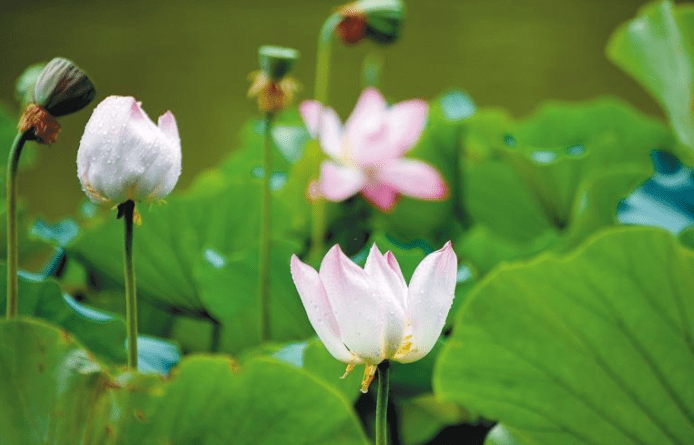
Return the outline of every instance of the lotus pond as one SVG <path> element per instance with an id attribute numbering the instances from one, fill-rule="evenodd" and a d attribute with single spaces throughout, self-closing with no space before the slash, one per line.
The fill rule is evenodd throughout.
<path id="1" fill-rule="evenodd" d="M 54 18 L 92 18 L 56 32 L 56 42 L 36 32 L 4 52 L 8 60 L 28 59 L 28 65 L 0 77 L 13 97 L 0 106 L 0 159 L 8 159 L 2 174 L 0 263 L 0 444 L 266 444 L 485 445 L 690 444 L 694 435 L 694 6 L 664 1 L 647 4 L 611 24 L 628 3 L 591 12 L 602 60 L 623 72 L 623 85 L 594 87 L 612 75 L 586 69 L 569 79 L 534 77 L 526 70 L 461 70 L 500 85 L 487 90 L 454 75 L 456 65 L 429 63 L 442 53 L 455 61 L 472 19 L 454 19 L 466 6 L 433 2 L 429 11 L 394 0 L 360 0 L 343 6 L 313 2 L 288 8 L 285 16 L 270 3 L 238 8 L 234 21 L 252 23 L 252 32 L 222 25 L 222 8 L 204 4 L 186 17 L 182 4 L 138 6 L 142 18 L 158 15 L 156 45 L 136 46 L 143 26 L 120 8 L 71 5 L 53 10 Z M 519 47 L 541 40 L 541 53 L 593 59 L 550 39 L 562 26 L 532 27 L 534 16 L 527 11 L 508 21 Z M 10 36 L 20 27 L 44 23 L 50 8 L 40 1 L 32 11 L 17 3 L 4 11 L 15 25 L 2 27 L 0 35 Z M 536 107 L 528 92 L 508 95 L 516 75 L 553 93 Z M 212 64 L 222 36 L 233 37 L 234 63 Z M 116 73 L 137 70 L 139 63 L 151 80 L 130 83 Z M 46 54 L 61 38 L 76 42 L 71 54 Z M 181 45 L 175 57 L 162 50 L 167 32 Z M 131 28 L 130 51 L 109 43 Z M 511 51 L 504 57 L 538 67 Z M 581 101 L 551 100 L 583 97 L 589 89 L 597 94 Z M 558 23 L 576 15 L 567 5 Z M 422 39 L 436 27 L 437 38 Z M 471 12 L 485 8 L 470 2 Z"/>

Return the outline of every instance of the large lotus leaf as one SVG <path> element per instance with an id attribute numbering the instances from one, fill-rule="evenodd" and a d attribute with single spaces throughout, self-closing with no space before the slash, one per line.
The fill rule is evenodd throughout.
<path id="1" fill-rule="evenodd" d="M 576 247 L 591 234 L 607 226 L 617 223 L 617 210 L 619 202 L 627 197 L 636 187 L 647 179 L 649 174 L 647 170 L 637 166 L 632 168 L 615 168 L 609 172 L 592 179 L 586 180 L 577 191 L 577 198 L 574 202 L 574 207 L 572 211 L 571 224 L 567 229 L 563 237 L 557 242 L 556 250 L 567 251 Z"/>
<path id="2" fill-rule="evenodd" d="M 570 217 L 570 211 L 581 183 L 616 168 L 639 167 L 653 172 L 650 154 L 653 149 L 670 150 L 679 153 L 670 133 L 661 123 L 646 117 L 624 102 L 610 98 L 603 98 L 581 104 L 547 104 L 515 128 L 513 134 L 518 143 L 518 150 L 507 152 L 508 159 L 535 194 L 546 213 L 560 227 L 566 225 Z"/>
<path id="3" fill-rule="evenodd" d="M 348 402 L 334 390 L 306 372 L 289 365 L 265 358 L 254 359 L 242 365 L 221 356 L 194 356 L 184 360 L 174 372 L 170 380 L 163 382 L 158 378 L 138 376 L 123 389 L 114 392 L 124 414 L 113 427 L 115 438 L 113 443 L 122 444 L 147 443 L 192 444 L 275 444 L 280 443 L 303 444 L 367 444 L 366 439 Z"/>
<path id="4" fill-rule="evenodd" d="M 58 325 L 76 337 L 100 358 L 113 363 L 123 363 L 126 359 L 125 341 L 126 329 L 124 321 L 114 317 L 97 321 L 84 317 L 70 307 L 59 286 L 55 281 L 43 279 L 39 277 L 27 277 L 20 275 L 19 279 L 18 312 L 20 316 L 30 316 L 43 319 L 54 324 Z M 0 289 L 0 314 L 4 315 L 6 308 L 6 286 L 2 285 Z M 0 273 L 4 278 L 7 274 L 5 265 L 0 265 Z"/>
<path id="5" fill-rule="evenodd" d="M 267 302 L 269 309 L 269 339 L 262 338 L 260 302 L 258 298 L 258 249 L 252 249 L 237 253 L 227 258 L 209 249 L 205 252 L 207 259 L 198 265 L 193 271 L 201 301 L 212 317 L 221 324 L 220 350 L 235 354 L 245 348 L 259 344 L 264 340 L 270 340 L 281 342 L 296 339 L 304 339 L 313 333 L 304 309 L 293 282 L 289 267 L 291 255 L 299 249 L 299 245 L 283 241 L 274 241 L 271 251 L 271 270 L 269 298 Z"/>
<path id="6" fill-rule="evenodd" d="M 553 247 L 559 241 L 556 232 L 548 232 L 544 235 L 530 242 L 520 243 L 500 237 L 481 224 L 477 224 L 457 238 L 454 244 L 455 249 L 458 254 L 460 262 L 466 261 L 472 265 L 477 276 L 484 276 L 501 263 L 515 261 L 533 256 L 545 250 Z"/>
<path id="7" fill-rule="evenodd" d="M 522 443 L 502 424 L 496 424 L 490 431 L 485 439 L 484 445 L 521 445 Z"/>
<path id="8" fill-rule="evenodd" d="M 693 52 L 694 46 L 694 33 L 693 29 L 694 11 L 690 6 L 680 6 L 675 8 L 670 1 L 661 1 L 649 5 L 641 10 L 637 17 L 619 27 L 612 35 L 606 49 L 608 58 L 642 84 L 661 104 L 665 111 L 675 132 L 682 143 L 694 149 L 694 120 L 691 107 L 694 90 Z"/>
<path id="9" fill-rule="evenodd" d="M 502 237 L 519 244 L 526 244 L 553 231 L 562 231 L 576 222 L 581 215 L 576 210 L 580 205 L 586 185 L 618 170 L 653 172 L 649 155 L 654 148 L 679 152 L 666 128 L 658 122 L 643 116 L 629 106 L 617 100 L 606 98 L 582 104 L 547 104 L 527 119 L 515 124 L 502 116 L 481 114 L 471 120 L 468 137 L 473 145 L 475 156 L 461 158 L 462 179 L 464 183 L 464 199 L 462 203 L 474 221 L 487 227 Z M 603 181 L 601 193 L 605 202 L 626 196 L 623 185 L 617 181 Z M 479 147 L 489 144 L 485 151 Z"/>
<path id="10" fill-rule="evenodd" d="M 470 420 L 468 413 L 453 403 L 449 402 L 440 402 L 430 392 L 413 398 L 401 401 L 399 408 L 400 418 L 400 437 L 403 445 L 417 445 L 426 443 L 445 426 L 461 423 L 466 420 Z"/>
<path id="11" fill-rule="evenodd" d="M 199 284 L 193 274 L 194 266 L 200 262 L 208 249 L 225 254 L 254 246 L 259 238 L 261 188 L 258 180 L 230 184 L 227 179 L 212 175 L 203 179 L 193 191 L 183 196 L 172 196 L 167 204 L 151 208 L 141 207 L 143 225 L 134 229 L 134 261 L 139 296 L 165 308 L 195 316 L 207 316 L 207 310 L 200 296 Z M 81 237 L 68 249 L 68 253 L 84 263 L 97 276 L 120 289 L 123 285 L 122 256 L 123 223 L 114 219 L 92 229 L 85 229 Z M 276 198 L 273 202 L 273 231 L 287 237 L 286 214 L 288 210 Z"/>
<path id="12" fill-rule="evenodd" d="M 576 253 L 563 257 L 546 256 L 530 263 L 507 266 L 488 276 L 459 311 L 453 333 L 437 361 L 434 378 L 435 394 L 444 400 L 454 402 L 488 418 L 499 420 L 525 442 L 541 444 L 681 444 L 694 442 L 694 388 L 691 384 L 691 371 L 694 367 L 694 301 L 691 297 L 694 272 L 694 255 L 668 233 L 657 229 L 631 227 L 603 231 Z"/>
<path id="13" fill-rule="evenodd" d="M 495 160 L 489 160 L 463 166 L 463 175 L 465 179 L 465 196 L 463 202 L 469 214 L 475 222 L 484 226 L 501 237 L 520 243 L 528 243 L 540 237 L 547 232 L 555 232 L 557 229 L 547 217 L 536 195 L 531 191 L 511 165 Z"/>
<path id="14" fill-rule="evenodd" d="M 0 444 L 135 444 L 268 444 L 281 443 L 304 444 L 367 444 L 366 439 L 348 402 L 333 389 L 300 369 L 265 358 L 254 359 L 240 365 L 226 356 L 199 356 L 186 359 L 165 380 L 158 376 L 124 374 L 114 379 L 102 372 L 100 365 L 89 358 L 89 354 L 61 331 L 34 321 L 21 320 L 9 322 L 0 320 L 0 369 L 3 377 L 0 383 Z"/>
<path id="15" fill-rule="evenodd" d="M 88 419 L 97 419 L 106 417 L 102 398 L 107 390 L 108 376 L 102 372 L 100 365 L 65 332 L 33 320 L 21 319 L 12 321 L 0 320 L 0 413 L 0 444 L 29 445 L 39 444 L 70 445 L 84 442 L 80 439 L 93 433 L 98 420 L 89 423 Z"/>

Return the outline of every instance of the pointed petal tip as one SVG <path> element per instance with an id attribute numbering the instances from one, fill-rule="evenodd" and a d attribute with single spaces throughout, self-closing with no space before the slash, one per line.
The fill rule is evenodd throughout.
<path id="1" fill-rule="evenodd" d="M 180 141 L 177 123 L 175 117 L 171 111 L 167 111 L 158 118 L 158 127 L 163 134 L 168 137 L 175 140 Z"/>

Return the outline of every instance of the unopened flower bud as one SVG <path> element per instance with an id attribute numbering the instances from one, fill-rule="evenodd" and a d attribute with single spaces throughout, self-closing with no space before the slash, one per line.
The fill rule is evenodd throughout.
<path id="1" fill-rule="evenodd" d="M 88 105 L 96 95 L 96 90 L 86 74 L 69 60 L 62 58 L 53 58 L 44 68 L 37 80 L 34 89 L 34 102 L 44 108 L 54 117 L 58 117 L 76 112 Z"/>
<path id="2" fill-rule="evenodd" d="M 291 70 L 298 57 L 299 53 L 294 49 L 270 46 L 264 46 L 259 49 L 259 59 L 261 70 L 252 72 L 248 77 L 252 84 L 248 92 L 248 97 L 256 97 L 259 110 L 272 113 L 285 109 L 293 100 L 301 85 L 293 78 L 287 75 Z"/>
<path id="3" fill-rule="evenodd" d="M 338 12 L 343 18 L 337 28 L 338 33 L 344 43 L 354 44 L 366 37 L 382 43 L 391 43 L 399 37 L 404 11 L 402 0 L 360 0 L 339 8 Z"/>
<path id="4" fill-rule="evenodd" d="M 295 49 L 273 46 L 262 46 L 259 50 L 259 61 L 262 71 L 274 82 L 278 82 L 283 78 L 291 71 L 300 53 Z"/>
<path id="5" fill-rule="evenodd" d="M 156 202 L 165 198 L 176 184 L 181 172 L 181 146 L 176 122 L 172 112 L 167 112 L 159 117 L 158 125 L 154 124 L 133 97 L 110 96 L 100 103 L 95 109 L 87 124 L 81 140 L 77 156 L 78 175 L 84 191 L 93 202 L 112 202 L 119 204 L 129 200 L 135 201 Z"/>

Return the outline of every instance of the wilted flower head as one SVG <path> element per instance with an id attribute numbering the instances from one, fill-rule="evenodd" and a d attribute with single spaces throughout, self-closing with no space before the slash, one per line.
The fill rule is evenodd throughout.
<path id="1" fill-rule="evenodd" d="M 285 109 L 293 100 L 300 87 L 299 83 L 288 74 L 293 67 L 299 55 L 298 51 L 294 49 L 274 46 L 264 46 L 259 49 L 259 62 L 262 70 L 252 72 L 249 76 L 252 84 L 248 92 L 248 97 L 256 97 L 259 110 L 266 112 L 276 112 Z"/>
<path id="2" fill-rule="evenodd" d="M 110 96 L 100 103 L 95 109 L 87 124 L 81 140 L 77 156 L 78 175 L 84 191 L 93 202 L 112 202 L 119 204 L 128 200 L 154 202 L 162 200 L 171 192 L 181 174 L 181 146 L 176 121 L 170 110 L 158 118 L 158 125 L 154 124 L 142 109 L 141 104 L 132 97 Z"/>
<path id="3" fill-rule="evenodd" d="M 40 143 L 50 144 L 56 141 L 60 130 L 60 126 L 55 118 L 79 111 L 92 101 L 96 94 L 96 90 L 86 74 L 69 60 L 62 58 L 55 58 L 46 64 L 36 78 L 35 84 L 22 86 L 27 92 L 31 90 L 33 99 L 26 108 L 20 120 L 18 127 L 20 131 L 33 130 L 33 139 Z"/>
<path id="4" fill-rule="evenodd" d="M 332 201 L 342 201 L 360 192 L 377 207 L 383 210 L 390 210 L 394 205 L 398 194 L 429 200 L 443 199 L 447 191 L 446 186 L 438 172 L 426 162 L 402 158 L 417 143 L 425 126 L 428 109 L 427 103 L 420 100 L 408 100 L 389 107 L 377 89 L 367 87 L 362 94 L 352 114 L 343 127 L 336 112 L 315 101 L 305 101 L 299 106 L 302 117 L 312 137 L 319 136 L 321 148 L 331 158 L 322 163 L 317 190 L 319 194 Z"/>
<path id="5" fill-rule="evenodd" d="M 365 393 L 379 363 L 387 359 L 407 363 L 421 359 L 432 349 L 440 335 L 453 300 L 457 274 L 457 258 L 449 241 L 443 248 L 428 255 L 415 269 L 408 288 L 396 258 L 390 251 L 383 255 L 373 244 L 363 270 L 351 261 L 336 244 L 325 256 L 318 272 L 301 261 L 294 255 L 291 260 L 292 276 L 311 324 L 328 351 L 337 359 L 348 364 L 347 373 L 358 364 L 366 364 L 362 389 Z"/>

